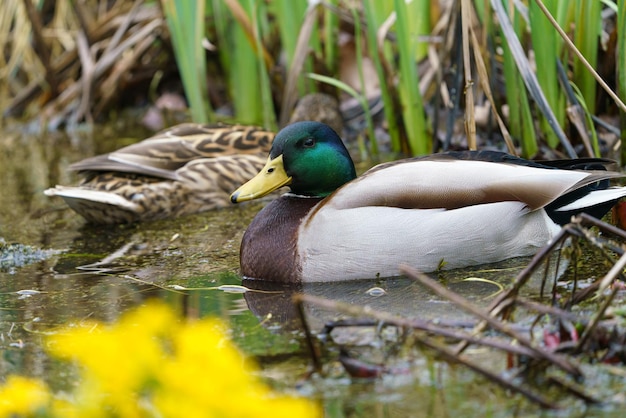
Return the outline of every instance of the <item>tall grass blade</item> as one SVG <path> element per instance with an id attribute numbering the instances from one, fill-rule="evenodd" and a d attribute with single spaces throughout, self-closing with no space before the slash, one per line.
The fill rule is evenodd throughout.
<path id="1" fill-rule="evenodd" d="M 400 69 L 400 96 L 403 107 L 402 114 L 407 132 L 409 145 L 414 155 L 422 155 L 430 153 L 432 148 L 431 139 L 427 133 L 421 94 L 419 90 L 419 83 L 416 65 L 416 46 L 411 34 L 407 13 L 407 6 L 405 0 L 394 0 L 394 7 L 396 14 L 396 27 Z"/>
<path id="2" fill-rule="evenodd" d="M 208 97 L 208 90 L 206 76 L 206 65 L 205 52 L 201 44 L 205 33 L 205 1 L 167 0 L 161 0 L 167 23 L 172 39 L 173 48 L 187 99 L 190 105 L 193 120 L 200 123 L 205 123 L 213 119 L 211 106 Z"/>
<path id="3" fill-rule="evenodd" d="M 223 65 L 230 70 L 227 75 L 230 96 L 232 100 L 235 117 L 240 123 L 261 124 L 265 122 L 263 107 L 263 89 L 262 70 L 259 66 L 273 66 L 273 60 L 258 38 L 255 26 L 250 16 L 255 16 L 255 8 L 258 2 L 259 7 L 265 7 L 264 3 L 250 0 L 239 2 L 235 0 L 222 0 L 229 13 L 225 12 L 217 3 L 222 3 L 216 0 L 213 6 L 227 22 L 219 25 L 220 33 L 220 58 Z M 261 17 L 265 12 L 259 12 Z M 234 24 L 233 19 L 238 23 Z"/>
<path id="4" fill-rule="evenodd" d="M 505 83 L 505 89 L 509 111 L 509 125 L 511 132 L 514 137 L 519 139 L 523 156 L 529 158 L 535 155 L 538 149 L 535 127 L 530 106 L 524 83 L 518 70 L 513 56 L 507 42 L 503 42 L 503 67 Z M 516 8 L 512 7 L 508 12 L 511 19 L 516 34 L 519 38 L 526 27 L 524 19 L 520 15 Z M 504 3 L 508 6 L 510 3 Z"/>
<path id="5" fill-rule="evenodd" d="M 362 42 L 361 20 L 358 9 L 354 7 L 352 9 L 352 13 L 354 21 L 355 43 L 357 45 L 356 50 L 356 56 L 357 68 L 359 79 L 360 88 L 363 97 L 366 101 L 369 93 L 366 88 L 363 71 L 363 53 L 361 48 Z M 379 156 L 377 140 L 375 136 L 370 136 L 371 152 L 373 157 L 378 158 Z M 371 120 L 371 115 L 369 117 Z"/>
<path id="6" fill-rule="evenodd" d="M 286 68 L 291 69 L 299 53 L 305 53 L 305 59 L 302 65 L 305 72 L 309 72 L 313 71 L 310 55 L 307 53 L 311 45 L 315 43 L 314 50 L 316 55 L 322 57 L 320 36 L 314 36 L 309 38 L 308 42 L 303 50 L 298 49 L 298 34 L 300 33 L 307 10 L 307 2 L 288 0 L 278 0 L 267 3 L 274 16 L 274 23 L 278 30 L 280 38 L 281 49 L 286 59 Z M 306 83 L 311 84 L 307 78 L 298 78 L 297 89 L 298 97 L 310 92 Z M 325 9 L 325 16 L 333 20 L 335 27 L 338 23 L 337 16 Z M 336 31 L 330 41 L 325 42 L 324 46 L 331 45 L 336 49 L 337 42 L 336 38 L 337 34 Z M 313 28 L 316 29 L 317 22 L 313 22 Z M 331 27 L 323 29 L 331 31 Z M 289 107 L 288 112 L 292 111 Z M 324 24 L 329 23 L 325 21 Z"/>
<path id="7" fill-rule="evenodd" d="M 392 152 L 401 152 L 400 133 L 398 123 L 397 114 L 390 89 L 392 86 L 388 81 L 389 74 L 385 71 L 383 64 L 384 56 L 384 51 L 379 46 L 377 33 L 379 27 L 382 22 L 389 14 L 380 8 L 383 2 L 372 0 L 367 0 L 363 6 L 366 25 L 366 29 L 368 49 L 376 70 L 381 91 L 381 95 L 384 105 L 383 109 L 390 139 L 391 147 Z"/>
<path id="8" fill-rule="evenodd" d="M 550 22 L 542 12 L 535 1 L 531 1 L 529 5 L 529 15 L 530 33 L 535 57 L 536 67 L 541 70 L 536 73 L 538 81 L 549 105 L 554 113 L 559 126 L 564 127 L 565 115 L 564 96 L 559 87 L 557 64 L 562 48 L 562 43 Z M 542 118 L 541 123 L 548 144 L 551 148 L 555 148 L 559 142 L 555 132 L 550 129 L 546 120 Z M 554 16 L 558 6 L 564 2 L 557 0 L 543 0 L 547 8 Z"/>
<path id="9" fill-rule="evenodd" d="M 285 55 L 288 69 L 292 65 L 295 53 L 296 53 L 297 35 L 300 31 L 307 8 L 306 2 L 289 0 L 275 0 L 270 3 L 271 10 L 275 15 L 277 27 L 280 36 L 281 48 Z"/>
<path id="10" fill-rule="evenodd" d="M 419 37 L 429 35 L 431 28 L 430 14 L 431 10 L 431 0 L 413 0 L 406 2 L 407 17 L 410 30 L 411 38 L 413 40 L 415 51 L 415 58 L 416 62 L 421 60 L 427 56 L 428 52 L 428 43 L 419 41 Z"/>
<path id="11" fill-rule="evenodd" d="M 576 31 L 574 37 L 574 42 L 576 46 L 581 53 L 594 68 L 596 66 L 598 51 L 598 41 L 601 29 L 601 18 L 600 14 L 602 3 L 597 0 L 576 0 Z M 596 93 L 597 85 L 593 75 L 588 72 L 583 64 L 580 60 L 576 59 L 574 63 L 574 82 L 580 89 L 585 100 L 587 108 L 590 112 L 595 114 L 596 102 Z"/>
<path id="12" fill-rule="evenodd" d="M 283 126 L 287 124 L 292 110 L 297 100 L 297 89 L 298 81 L 308 55 L 308 47 L 315 25 L 315 21 L 317 17 L 318 6 L 312 5 L 307 9 L 304 20 L 297 34 L 297 41 L 294 55 L 291 66 L 288 70 L 282 99 L 281 110 L 279 121 L 279 125 Z"/>
<path id="13" fill-rule="evenodd" d="M 599 75 L 594 68 L 572 42 L 567 35 L 556 22 L 549 13 L 543 4 L 542 0 L 535 0 L 548 19 L 551 19 L 552 24 L 559 34 L 566 45 L 574 54 L 581 63 L 611 98 L 620 109 L 621 111 L 626 112 L 626 105 Z"/>
<path id="14" fill-rule="evenodd" d="M 272 96 L 271 83 L 266 63 L 265 54 L 265 48 L 262 41 L 261 27 L 266 27 L 268 22 L 267 9 L 263 4 L 254 0 L 248 0 L 250 8 L 254 17 L 254 38 L 256 46 L 255 50 L 256 52 L 260 97 L 260 106 L 262 115 L 263 125 L 266 129 L 277 130 L 277 123 L 273 100 Z"/>
<path id="15" fill-rule="evenodd" d="M 331 74 L 334 74 L 338 66 L 338 45 L 337 41 L 339 30 L 339 19 L 335 12 L 333 12 L 330 8 L 326 8 L 324 12 L 324 24 L 323 28 L 324 44 L 324 49 L 323 54 L 327 71 Z M 326 2 L 330 6 L 336 8 L 339 0 L 330 0 Z"/>
<path id="16" fill-rule="evenodd" d="M 539 109 L 546 118 L 550 127 L 555 133 L 566 152 L 571 158 L 576 158 L 577 154 L 560 126 L 549 104 L 546 99 L 521 45 L 509 19 L 508 15 L 502 4 L 502 0 L 491 0 L 491 4 L 498 18 L 505 39 L 511 51 L 519 71 L 529 92 L 535 101 Z"/>

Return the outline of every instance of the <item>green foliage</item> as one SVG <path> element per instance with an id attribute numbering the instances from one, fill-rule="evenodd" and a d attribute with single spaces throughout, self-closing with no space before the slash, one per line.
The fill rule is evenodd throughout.
<path id="1" fill-rule="evenodd" d="M 509 128 L 513 136 L 521 141 L 522 155 L 527 158 L 534 156 L 538 149 L 536 136 L 534 126 L 534 121 L 530 107 L 530 103 L 523 81 L 515 63 L 511 50 L 505 41 L 503 48 L 505 88 L 508 100 L 509 108 Z M 508 12 L 513 16 L 513 25 L 518 38 L 523 33 L 526 27 L 525 23 L 517 11 L 514 9 Z"/>
<path id="2" fill-rule="evenodd" d="M 284 74 L 289 72 L 297 54 L 297 41 L 307 8 L 307 2 L 282 0 L 266 4 L 249 0 L 240 2 L 215 0 L 209 3 L 206 12 L 215 34 L 221 66 L 225 73 L 229 96 L 232 101 L 235 119 L 239 122 L 261 124 L 270 128 L 277 127 L 273 102 L 279 102 L 282 84 L 274 78 L 280 56 L 268 54 L 268 44 L 277 40 L 273 36 L 278 34 L 279 51 L 286 58 Z M 416 62 L 426 54 L 427 43 L 419 42 L 418 35 L 429 34 L 429 0 L 420 0 L 407 5 L 399 1 L 391 8 L 389 1 L 369 0 L 363 11 L 367 22 L 363 29 L 360 24 L 360 9 L 352 8 L 356 43 L 362 46 L 361 33 L 366 33 L 368 48 L 365 52 L 376 67 L 392 138 L 392 150 L 423 154 L 431 151 L 431 141 L 426 129 L 422 100 L 418 85 Z M 323 10 L 323 28 L 317 28 L 324 36 L 311 36 L 309 43 L 313 55 L 307 57 L 298 80 L 298 94 L 301 96 L 315 89 L 303 74 L 314 72 L 313 58 L 324 64 L 322 76 L 334 78 L 345 92 L 346 83 L 340 83 L 338 71 L 340 57 L 338 52 L 339 18 L 335 9 L 329 8 Z M 379 51 L 376 40 L 378 27 L 392 12 L 396 13 L 396 43 L 385 45 L 384 51 Z M 197 76 L 180 68 L 187 95 L 202 90 Z M 184 25 L 171 23 L 183 17 L 172 9 L 165 8 L 170 26 L 175 30 Z M 371 138 L 371 153 L 376 156 L 378 152 L 370 115 L 367 129 Z M 399 124 L 406 126 L 408 144 L 401 145 Z M 401 56 L 399 66 L 391 65 L 393 53 Z M 362 70 L 359 70 L 361 85 L 359 96 L 364 92 L 365 84 Z M 362 69 L 361 49 L 356 47 L 358 67 Z M 389 81 L 399 76 L 401 83 L 397 86 L 390 85 Z M 191 108 L 200 107 L 200 101 L 190 99 Z M 179 65 L 193 61 L 188 57 L 180 57 Z M 184 48 L 175 47 L 177 57 L 185 52 Z M 204 111 L 194 110 L 193 114 L 195 120 Z M 386 74 L 384 68 L 391 69 L 396 74 Z M 401 103 L 401 115 L 395 115 Z M 180 37 L 172 36 L 175 45 Z M 387 59 L 385 67 L 380 59 Z M 201 38 L 193 42 L 200 45 Z"/>
<path id="3" fill-rule="evenodd" d="M 542 71 L 536 71 L 538 81 L 550 106 L 553 110 L 558 124 L 563 128 L 565 119 L 564 95 L 559 86 L 557 67 L 557 61 L 561 55 L 562 47 L 562 42 L 548 19 L 541 11 L 534 0 L 529 3 L 529 14 L 530 32 L 537 69 L 541 67 Z M 542 130 L 546 135 L 546 139 L 549 145 L 554 148 L 558 145 L 559 140 L 544 117 L 541 121 Z M 557 8 L 562 9 L 568 6 L 572 3 L 555 0 L 547 0 L 543 2 L 554 16 Z M 518 36 L 522 34 L 518 31 Z"/>
<path id="4" fill-rule="evenodd" d="M 291 66 L 296 52 L 297 37 L 305 15 L 307 6 L 307 2 L 302 2 L 290 0 L 277 0 L 271 2 L 270 5 L 278 23 L 277 28 L 280 35 L 281 45 L 284 53 L 286 57 L 288 66 Z"/>
<path id="5" fill-rule="evenodd" d="M 211 20 L 215 25 L 220 62 L 225 72 L 229 95 L 233 105 L 235 116 L 238 122 L 263 125 L 267 128 L 275 128 L 276 125 L 271 94 L 271 85 L 268 74 L 268 68 L 273 65 L 272 59 L 265 50 L 263 36 L 268 29 L 267 8 L 264 3 L 251 0 L 241 2 L 214 0 L 213 4 Z"/>
<path id="6" fill-rule="evenodd" d="M 422 155 L 430 153 L 432 149 L 427 133 L 422 98 L 419 89 L 416 62 L 417 40 L 411 35 L 406 1 L 402 0 L 394 0 L 394 6 L 397 20 L 396 25 L 398 39 L 399 65 L 399 72 L 400 80 L 399 85 L 400 97 L 402 104 L 402 114 L 407 132 L 410 149 L 414 155 Z"/>
<path id="7" fill-rule="evenodd" d="M 578 86 L 588 115 L 595 115 L 598 104 L 610 114 L 615 107 L 597 88 L 601 85 L 621 111 L 622 132 L 626 132 L 624 109 L 617 96 L 626 97 L 625 30 L 624 1 L 600 0 L 532 0 L 525 2 L 494 0 L 443 2 L 431 0 L 367 0 L 363 2 L 332 0 L 311 4 L 304 0 L 209 0 L 197 2 L 181 0 L 114 2 L 94 0 L 101 12 L 96 13 L 79 2 L 56 2 L 50 21 L 28 2 L 8 0 L 4 19 L 0 19 L 0 38 L 6 46 L 5 71 L 0 71 L 0 92 L 15 96 L 5 112 L 13 116 L 23 113 L 29 103 L 46 102 L 41 114 L 77 122 L 90 121 L 115 103 L 113 96 L 123 90 L 115 87 L 155 80 L 167 53 L 161 50 L 161 10 L 164 14 L 178 67 L 194 122 L 208 122 L 226 114 L 241 123 L 259 124 L 277 130 L 277 112 L 285 124 L 297 98 L 317 90 L 342 94 L 348 85 L 361 99 L 379 95 L 384 107 L 385 124 L 392 152 L 419 155 L 433 151 L 433 141 L 426 122 L 433 122 L 434 129 L 457 130 L 465 121 L 468 132 L 473 132 L 475 107 L 484 105 L 485 96 L 491 96 L 505 138 L 507 125 L 525 157 L 535 156 L 543 142 L 573 157 L 576 153 L 565 132 L 573 134 L 573 141 L 593 135 L 593 126 L 567 114 L 567 106 L 579 104 L 563 87 L 572 83 Z M 591 68 L 597 63 L 613 86 L 605 86 Z M 600 49 L 600 35 L 603 30 L 610 36 L 607 49 Z M 78 34 L 83 45 L 65 41 L 68 33 Z M 437 126 L 440 112 L 450 115 L 447 126 Z M 603 64 L 616 54 L 615 74 Z M 500 69 L 504 72 L 504 91 L 498 88 Z M 376 139 L 371 137 L 371 154 L 378 154 Z M 368 136 L 373 136 L 372 120 L 368 115 Z M 565 75 L 558 76 L 557 62 L 565 68 Z M 482 58 L 479 67 L 470 60 L 480 54 Z M 110 29 L 100 30 L 110 22 L 119 22 Z M 472 24 L 459 31 L 460 22 Z M 71 86 L 62 96 L 60 86 Z M 319 74 L 322 78 L 312 79 L 306 74 Z M 92 58 L 86 55 L 86 50 L 95 51 Z M 601 12 L 610 8 L 618 15 Z M 59 39 L 50 36 L 54 27 Z M 369 77 L 370 64 L 376 76 Z M 471 21 L 478 15 L 480 23 Z"/>
<path id="8" fill-rule="evenodd" d="M 431 137 L 427 130 L 422 97 L 419 87 L 419 80 L 415 64 L 426 56 L 428 44 L 420 41 L 420 36 L 426 35 L 431 31 L 429 10 L 431 1 L 425 0 L 414 1 L 409 3 L 367 0 L 362 7 L 366 25 L 365 29 L 369 56 L 372 60 L 378 77 L 381 97 L 384 104 L 384 111 L 391 142 L 391 150 L 396 153 L 401 152 L 406 154 L 421 155 L 430 153 L 432 149 Z M 384 38 L 383 27 L 389 19 L 393 19 L 395 42 L 381 42 Z M 394 82 L 399 77 L 399 83 Z M 400 59 L 395 59 L 396 54 Z"/>
<path id="9" fill-rule="evenodd" d="M 168 27 L 171 35 L 172 43 L 187 98 L 190 104 L 193 120 L 200 123 L 205 123 L 212 119 L 212 113 L 208 97 L 208 92 L 206 76 L 206 60 L 202 40 L 205 35 L 205 26 L 204 22 L 205 12 L 205 1 L 171 0 L 161 0 Z"/>
<path id="10" fill-rule="evenodd" d="M 366 24 L 368 49 L 373 60 L 380 84 L 381 91 L 381 95 L 384 105 L 384 114 L 387 121 L 392 150 L 397 152 L 402 150 L 400 136 L 399 124 L 400 122 L 397 117 L 396 108 L 392 90 L 392 84 L 388 82 L 390 75 L 386 73 L 386 69 L 383 65 L 383 60 L 388 61 L 391 54 L 391 50 L 388 46 L 382 50 L 379 47 L 377 40 L 377 30 L 386 16 L 391 12 L 391 7 L 386 8 L 390 10 L 381 10 L 387 5 L 391 5 L 391 2 L 383 2 L 371 0 L 367 0 L 364 4 L 364 12 Z"/>
<path id="11" fill-rule="evenodd" d="M 575 45 L 591 65 L 595 68 L 597 63 L 599 38 L 601 30 L 601 21 L 600 14 L 602 3 L 597 0 L 575 0 L 575 7 L 576 13 L 575 20 L 576 30 L 574 38 Z M 576 59 L 574 65 L 574 83 L 579 86 L 586 103 L 586 107 L 592 114 L 595 113 L 596 103 L 596 95 L 597 83 L 593 76 L 583 65 L 580 60 Z"/>

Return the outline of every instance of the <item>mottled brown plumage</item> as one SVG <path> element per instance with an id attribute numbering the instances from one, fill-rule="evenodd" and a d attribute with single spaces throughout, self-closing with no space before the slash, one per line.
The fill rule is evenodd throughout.
<path id="1" fill-rule="evenodd" d="M 229 206 L 229 193 L 254 176 L 263 165 L 275 134 L 257 127 L 241 125 L 214 125 L 182 124 L 169 129 L 143 141 L 105 155 L 89 158 L 72 165 L 70 169 L 78 171 L 83 179 L 77 187 L 58 186 L 44 191 L 48 196 L 61 196 L 70 207 L 91 223 L 106 224 L 164 219 Z"/>

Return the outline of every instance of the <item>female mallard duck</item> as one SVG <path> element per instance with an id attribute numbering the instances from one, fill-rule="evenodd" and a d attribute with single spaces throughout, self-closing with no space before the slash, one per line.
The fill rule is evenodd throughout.
<path id="1" fill-rule="evenodd" d="M 46 190 L 45 195 L 62 197 L 69 206 L 91 223 L 108 224 L 163 219 L 228 206 L 230 192 L 253 177 L 263 165 L 275 134 L 257 127 L 240 125 L 202 125 L 189 123 L 175 126 L 141 142 L 123 148 L 108 154 L 86 159 L 70 166 L 71 170 L 78 171 L 83 179 L 77 187 L 58 186 Z"/>
<path id="2" fill-rule="evenodd" d="M 403 160 L 379 165 L 357 178 L 352 160 L 338 135 L 326 125 L 314 122 L 299 122 L 286 127 L 276 135 L 266 164 L 259 174 L 232 194 L 230 199 L 235 203 L 258 198 L 287 184 L 292 191 L 269 203 L 255 218 L 243 236 L 240 252 L 242 274 L 246 277 L 284 282 L 308 282 L 374 278 L 398 275 L 400 263 L 407 263 L 422 271 L 435 271 L 441 266 L 455 268 L 500 261 L 507 258 L 530 255 L 547 243 L 574 214 L 585 211 L 600 218 L 619 199 L 626 195 L 626 187 L 608 187 L 608 180 L 622 175 L 604 170 L 606 160 L 592 159 L 540 164 L 497 152 L 457 152 Z"/>

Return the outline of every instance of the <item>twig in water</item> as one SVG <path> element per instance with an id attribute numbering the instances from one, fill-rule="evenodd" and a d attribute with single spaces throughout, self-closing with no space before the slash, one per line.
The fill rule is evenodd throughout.
<path id="1" fill-rule="evenodd" d="M 514 383 L 486 369 L 479 365 L 459 356 L 451 349 L 431 338 L 413 332 L 412 337 L 419 343 L 435 351 L 447 361 L 460 364 L 470 369 L 505 388 L 521 394 L 545 408 L 558 409 L 559 407 L 542 396 L 520 385 Z M 412 320 L 398 317 L 390 314 L 348 304 L 303 294 L 293 296 L 305 326 L 305 332 L 309 346 L 313 355 L 314 363 L 318 363 L 315 367 L 321 367 L 318 353 L 306 321 L 303 303 L 310 303 L 327 309 L 331 309 L 352 315 L 363 315 L 372 317 L 378 320 L 399 326 L 411 326 Z M 506 349 L 516 350 L 510 346 Z M 472 335 L 471 339 L 478 339 Z"/>
<path id="2" fill-rule="evenodd" d="M 321 373 L 322 371 L 322 367 L 319 350 L 317 346 L 313 340 L 313 337 L 307 320 L 303 302 L 305 296 L 301 294 L 296 294 L 293 296 L 293 300 L 296 306 L 298 314 L 304 330 L 307 344 L 313 363 L 316 372 Z"/>
<path id="3" fill-rule="evenodd" d="M 516 340 L 522 345 L 534 351 L 537 358 L 543 358 L 576 377 L 582 376 L 577 366 L 573 365 L 565 359 L 553 353 L 537 349 L 529 338 L 513 330 L 512 328 L 492 317 L 487 313 L 456 293 L 450 291 L 426 275 L 407 265 L 401 265 L 400 269 L 402 273 L 415 280 L 440 296 L 445 298 L 461 308 L 484 321 L 493 328 L 507 335 Z"/>

